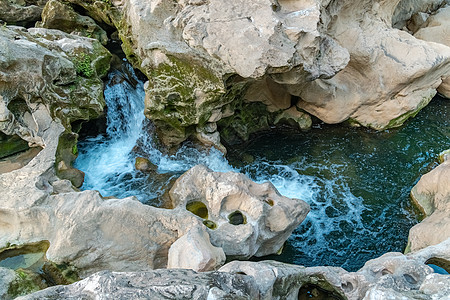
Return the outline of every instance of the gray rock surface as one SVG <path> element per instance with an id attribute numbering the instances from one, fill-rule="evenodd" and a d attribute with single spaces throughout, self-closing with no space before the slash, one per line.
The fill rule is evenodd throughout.
<path id="1" fill-rule="evenodd" d="M 44 6 L 48 0 L 0 0 L 0 19 L 6 22 L 11 25 L 29 26 L 34 24 L 37 21 L 41 19 L 41 14 Z"/>
<path id="2" fill-rule="evenodd" d="M 18 300 L 45 299 L 96 299 L 100 300 L 107 299 L 201 299 L 257 299 L 258 295 L 257 289 L 253 280 L 247 276 L 219 272 L 207 273 L 196 273 L 190 270 L 155 270 L 151 272 L 129 273 L 121 273 L 106 271 L 94 274 L 87 278 L 74 284 L 67 286 L 59 286 L 53 287 L 22 297 L 17 298 Z"/>
<path id="3" fill-rule="evenodd" d="M 172 268 L 190 269 L 201 272 L 215 270 L 217 269 L 225 263 L 226 257 L 223 248 L 215 247 L 211 244 L 209 236 L 204 227 L 196 227 L 189 230 L 186 234 L 175 241 L 170 247 L 168 253 L 168 259 L 167 268 Z"/>
<path id="4" fill-rule="evenodd" d="M 49 288 L 18 299 L 69 299 L 131 299 L 271 299 L 309 299 L 316 288 L 333 299 L 366 300 L 394 299 L 437 300 L 450 299 L 450 276 L 433 273 L 433 269 L 423 263 L 433 257 L 449 259 L 450 253 L 449 249 L 450 239 L 443 243 L 412 254 L 390 253 L 366 263 L 364 267 L 356 272 L 348 272 L 341 268 L 333 267 L 312 267 L 308 268 L 271 261 L 256 262 L 240 261 L 232 261 L 215 272 L 196 273 L 192 271 L 177 269 L 130 273 L 100 272 L 74 284 Z M 304 287 L 313 287 L 309 291 Z"/>
<path id="5" fill-rule="evenodd" d="M 10 284 L 14 281 L 15 277 L 15 272 L 12 270 L 6 268 L 0 267 L 0 299 L 6 299 L 8 296 L 8 290 L 10 286 Z"/>
<path id="6" fill-rule="evenodd" d="M 169 193 L 174 207 L 185 208 L 197 215 L 199 220 L 203 219 L 205 224 L 209 224 L 208 229 L 212 244 L 223 249 L 227 256 L 243 258 L 248 258 L 254 255 L 261 256 L 277 253 L 291 233 L 304 219 L 309 211 L 309 205 L 302 200 L 288 198 L 280 195 L 274 186 L 269 181 L 262 184 L 253 183 L 246 175 L 233 172 L 222 173 L 214 172 L 203 166 L 198 165 L 185 173 L 175 182 Z"/>

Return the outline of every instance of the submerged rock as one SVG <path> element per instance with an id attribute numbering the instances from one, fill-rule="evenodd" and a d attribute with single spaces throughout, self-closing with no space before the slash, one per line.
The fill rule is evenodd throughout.
<path id="1" fill-rule="evenodd" d="M 243 174 L 232 172 L 223 173 L 214 172 L 203 166 L 199 165 L 192 168 L 180 177 L 175 183 L 169 193 L 171 199 L 175 207 L 185 208 L 197 216 L 199 220 L 205 220 L 206 224 L 215 224 L 211 227 L 207 225 L 212 244 L 223 249 L 227 256 L 242 258 L 248 258 L 254 255 L 261 256 L 277 253 L 291 233 L 304 219 L 309 211 L 309 205 L 302 200 L 288 198 L 280 195 L 274 186 L 269 182 L 261 184 L 255 183 Z"/>
<path id="2" fill-rule="evenodd" d="M 151 160 L 141 157 L 137 157 L 135 160 L 135 169 L 144 172 L 154 171 L 158 168 L 154 164 L 149 161 Z"/>

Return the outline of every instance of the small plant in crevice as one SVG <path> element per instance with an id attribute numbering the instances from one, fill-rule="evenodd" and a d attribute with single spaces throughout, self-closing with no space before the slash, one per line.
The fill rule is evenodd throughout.
<path id="1" fill-rule="evenodd" d="M 76 73 L 81 76 L 88 78 L 94 75 L 94 71 L 91 66 L 91 59 L 87 54 L 83 53 L 73 62 L 75 63 Z"/>

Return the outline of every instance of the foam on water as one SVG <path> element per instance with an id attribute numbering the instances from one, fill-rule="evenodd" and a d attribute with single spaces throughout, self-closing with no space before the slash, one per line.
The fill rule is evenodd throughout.
<path id="1" fill-rule="evenodd" d="M 86 173 L 82 190 L 97 190 L 104 196 L 128 197 L 133 195 L 143 202 L 158 205 L 158 197 L 163 194 L 169 182 L 190 168 L 198 164 L 203 164 L 216 171 L 228 171 L 233 170 L 220 151 L 213 149 L 207 152 L 198 150 L 188 145 L 183 146 L 175 155 L 165 155 L 155 147 L 153 140 L 155 135 L 143 128 L 144 122 L 144 102 L 145 94 L 143 84 L 138 78 L 129 64 L 124 64 L 122 71 L 114 70 L 109 74 L 104 93 L 107 110 L 107 126 L 106 133 L 80 141 L 78 145 L 79 155 L 74 166 Z M 157 167 L 157 172 L 148 174 L 136 171 L 134 165 L 135 159 L 138 154 L 147 158 Z M 135 153 L 133 149 L 137 143 L 141 146 Z"/>
<path id="2" fill-rule="evenodd" d="M 107 134 L 79 142 L 79 155 L 75 166 L 86 173 L 85 182 L 82 188 L 99 190 L 103 196 L 125 197 L 135 195 L 140 201 L 158 206 L 160 197 L 165 192 L 171 181 L 193 166 L 203 164 L 216 171 L 240 171 L 257 182 L 271 181 L 283 195 L 304 200 L 310 204 L 311 212 L 289 239 L 281 256 L 274 256 L 269 258 L 310 266 L 317 265 L 329 265 L 342 266 L 350 270 L 356 270 L 366 261 L 388 251 L 402 251 L 406 244 L 407 232 L 417 221 L 407 197 L 411 188 L 437 153 L 450 145 L 450 133 L 441 119 L 416 125 L 410 129 L 375 134 L 364 131 L 353 132 L 346 128 L 315 129 L 297 136 L 284 138 L 277 133 L 267 139 L 261 138 L 244 150 L 256 158 L 254 162 L 238 168 L 238 163 L 229 163 L 219 151 L 213 149 L 208 152 L 196 150 L 192 145 L 185 145 L 174 155 L 163 154 L 155 146 L 155 138 L 148 123 L 143 126 L 144 94 L 143 83 L 138 80 L 131 69 L 124 73 L 114 71 L 109 75 L 105 90 L 105 96 L 108 112 Z M 154 172 L 144 173 L 134 170 L 134 162 L 137 155 L 147 157 L 157 168 Z M 432 126 L 434 134 L 428 142 L 423 137 L 412 139 L 417 128 Z M 132 151 L 137 143 L 140 149 Z M 274 149 L 273 144 L 284 145 Z M 443 148 L 433 149 L 439 144 Z"/>

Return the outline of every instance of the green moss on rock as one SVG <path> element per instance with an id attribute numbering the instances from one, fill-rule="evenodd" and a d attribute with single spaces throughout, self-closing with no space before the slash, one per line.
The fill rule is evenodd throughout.
<path id="1" fill-rule="evenodd" d="M 8 289 L 8 295 L 13 298 L 26 295 L 40 290 L 46 288 L 47 286 L 42 280 L 40 276 L 28 270 L 20 269 L 16 271 L 16 278 L 10 285 Z"/>
<path id="2" fill-rule="evenodd" d="M 157 68 L 150 70 L 149 79 L 149 84 L 147 89 L 146 110 L 146 116 L 154 120 L 162 120 L 169 124 L 175 128 L 180 128 L 198 124 L 201 125 L 205 124 L 211 114 L 211 110 L 224 104 L 222 96 L 225 92 L 224 85 L 222 79 L 199 63 L 188 58 L 182 59 L 173 56 L 169 56 L 169 62 L 161 63 Z"/>
<path id="3" fill-rule="evenodd" d="M 17 153 L 29 149 L 28 143 L 16 135 L 10 136 L 6 135 L 1 132 L 0 133 L 0 159 Z"/>
<path id="4" fill-rule="evenodd" d="M 434 92 L 432 95 L 424 97 L 422 99 L 418 105 L 416 109 L 409 111 L 390 121 L 383 129 L 386 129 L 398 127 L 402 125 L 407 119 L 415 117 L 432 99 L 434 96 Z"/>

